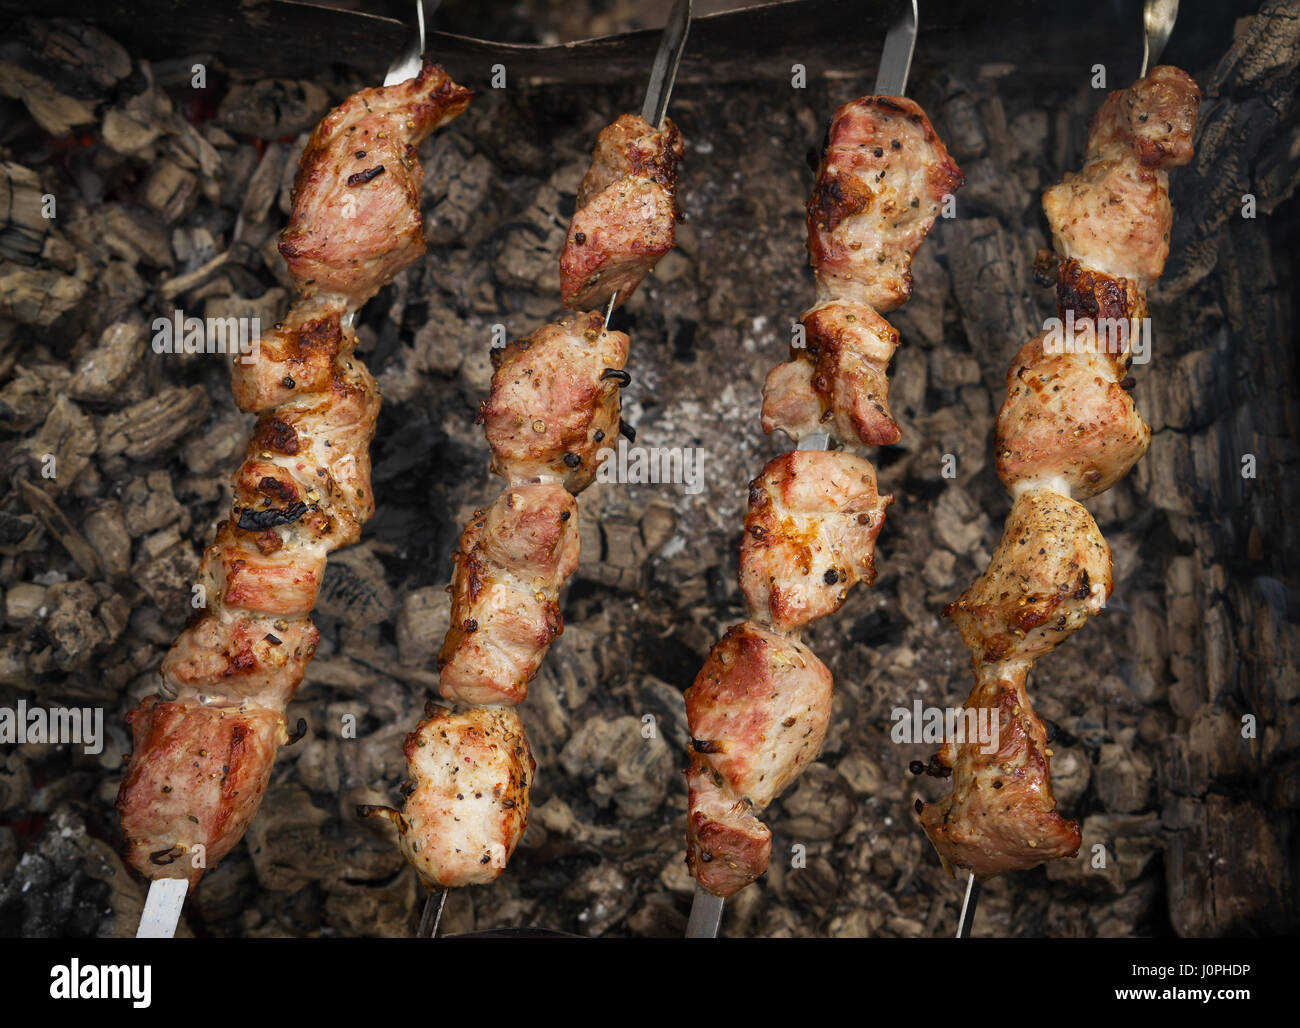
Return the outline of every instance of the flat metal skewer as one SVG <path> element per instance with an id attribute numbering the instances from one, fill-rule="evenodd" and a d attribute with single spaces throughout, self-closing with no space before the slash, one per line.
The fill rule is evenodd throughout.
<path id="1" fill-rule="evenodd" d="M 903 9 L 887 31 L 874 88 L 876 95 L 904 95 L 917 34 L 918 20 L 916 0 L 904 0 Z M 725 900 L 712 894 L 697 884 L 686 932 L 688 938 L 717 937 Z M 798 441 L 796 449 L 801 451 L 826 450 L 832 446 L 829 433 L 820 431 L 805 435 Z"/>
<path id="2" fill-rule="evenodd" d="M 163 878 L 151 880 L 136 934 L 137 938 L 173 938 L 188 890 L 188 879 Z M 422 0 L 415 0 L 418 35 L 416 41 L 390 65 L 384 80 L 384 86 L 398 84 L 416 76 L 422 66 L 425 46 L 425 16 Z M 242 223 L 237 223 L 231 239 L 239 239 Z M 441 0 L 430 0 L 431 12 L 437 9 Z"/>
<path id="3" fill-rule="evenodd" d="M 955 938 L 962 939 L 970 937 L 973 923 L 981 890 L 981 883 L 972 872 L 969 875 L 956 934 Z"/>
<path id="4" fill-rule="evenodd" d="M 709 892 L 697 883 L 685 935 L 686 938 L 716 938 L 719 932 L 725 903 L 725 899 Z"/>
<path id="5" fill-rule="evenodd" d="M 1159 63 L 1160 58 L 1172 32 L 1177 18 L 1179 5 L 1178 0 L 1145 0 L 1143 17 L 1143 60 L 1139 78 L 1145 77 L 1150 67 Z"/>
<path id="6" fill-rule="evenodd" d="M 445 905 L 448 890 L 443 889 L 436 892 L 431 892 L 425 902 L 417 932 L 417 938 L 436 938 L 440 921 Z"/>
<path id="7" fill-rule="evenodd" d="M 1172 33 L 1177 17 L 1179 5 L 1178 0 L 1145 0 L 1143 16 L 1143 59 L 1139 78 L 1144 78 L 1152 65 L 1157 65 Z M 970 937 L 981 889 L 981 882 L 970 872 L 955 938 L 963 939 Z"/>

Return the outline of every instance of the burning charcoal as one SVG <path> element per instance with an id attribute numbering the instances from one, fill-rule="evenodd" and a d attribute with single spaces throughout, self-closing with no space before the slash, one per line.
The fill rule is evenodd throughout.
<path id="1" fill-rule="evenodd" d="M 172 489 L 172 478 L 166 471 L 159 470 L 150 472 L 131 481 L 122 494 L 122 513 L 127 531 L 134 537 L 157 531 L 179 521 L 183 532 L 188 526 L 189 520 L 188 512 L 178 503 Z"/>
<path id="2" fill-rule="evenodd" d="M 563 894 L 563 900 L 577 906 L 576 920 L 584 933 L 590 937 L 598 937 L 604 934 L 630 911 L 635 899 L 635 895 L 627 878 L 608 862 L 580 872 Z"/>
<path id="3" fill-rule="evenodd" d="M 329 95 L 315 83 L 303 80 L 262 79 L 254 82 L 234 84 L 222 100 L 217 113 L 217 122 L 228 131 L 242 135 L 250 135 L 267 140 L 275 140 L 312 130 L 331 105 Z"/>
<path id="4" fill-rule="evenodd" d="M 289 146 L 279 143 L 273 143 L 267 146 L 248 183 L 240 211 L 246 222 L 255 223 L 265 221 L 278 194 L 286 165 Z"/>
<path id="5" fill-rule="evenodd" d="M 131 377 L 147 347 L 144 328 L 140 323 L 119 322 L 106 328 L 100 337 L 99 344 L 82 359 L 66 388 L 69 395 L 76 399 L 97 402 L 110 402 L 117 396 Z"/>
<path id="6" fill-rule="evenodd" d="M 9 624 L 20 624 L 26 622 L 39 615 L 47 605 L 47 586 L 30 582 L 20 582 L 13 585 L 5 595 L 5 617 Z"/>
<path id="7" fill-rule="evenodd" d="M 128 936 L 139 914 L 138 890 L 129 882 L 125 870 L 109 844 L 88 834 L 83 819 L 72 811 L 56 809 L 22 860 L 23 875 L 0 879 L 0 928 L 8 935 L 30 938 Z M 128 891 L 137 895 L 133 910 L 125 898 Z"/>
<path id="8" fill-rule="evenodd" d="M 24 431 L 44 421 L 59 394 L 64 391 L 71 376 L 67 368 L 51 364 L 38 364 L 31 367 L 19 367 L 12 378 L 0 391 L 0 425 L 11 431 Z"/>
<path id="9" fill-rule="evenodd" d="M 1148 808 L 1153 776 L 1150 762 L 1143 752 L 1130 745 L 1106 743 L 1099 750 L 1094 786 L 1098 798 L 1109 813 L 1133 813 Z"/>
<path id="10" fill-rule="evenodd" d="M 47 599 L 48 611 L 41 626 L 53 647 L 54 664 L 63 671 L 85 666 L 94 655 L 97 649 L 109 641 L 108 633 L 102 623 L 93 614 L 98 601 L 95 590 L 85 582 L 75 581 L 51 586 Z"/>
<path id="11" fill-rule="evenodd" d="M 169 452 L 205 420 L 209 405 L 208 394 L 202 387 L 193 386 L 188 388 L 170 387 L 147 399 L 105 417 L 100 425 L 100 451 L 106 458 L 121 455 L 137 460 L 147 459 Z"/>
<path id="12" fill-rule="evenodd" d="M 0 223 L 0 257 L 31 265 L 40 254 L 51 222 L 42 212 L 44 194 L 38 177 L 33 171 L 13 162 L 0 162 L 0 210 L 5 217 Z"/>
<path id="13" fill-rule="evenodd" d="M 199 178 L 170 158 L 162 158 L 153 165 L 142 191 L 142 201 L 167 224 L 174 224 L 187 214 L 196 202 L 199 186 Z"/>
<path id="14" fill-rule="evenodd" d="M 569 774 L 586 782 L 587 795 L 599 807 L 614 806 L 620 818 L 629 821 L 649 816 L 659 807 L 665 797 L 673 762 L 666 743 L 658 733 L 647 739 L 643 732 L 643 722 L 638 717 L 627 716 L 608 720 L 595 716 L 576 729 L 561 755 L 562 765 Z"/>
<path id="15" fill-rule="evenodd" d="M 111 577 L 123 577 L 128 573 L 131 561 L 131 535 L 128 531 L 120 503 L 114 499 L 94 500 L 82 524 L 82 532 L 97 554 L 105 573 Z"/>
<path id="16" fill-rule="evenodd" d="M 781 821 L 782 832 L 797 840 L 826 840 L 834 838 L 847 826 L 854 813 L 855 805 L 848 785 L 836 771 L 822 763 L 815 763 L 808 767 L 793 790 L 785 795 L 780 801 L 784 811 Z"/>
<path id="17" fill-rule="evenodd" d="M 449 623 L 450 607 L 445 590 L 437 585 L 410 590 L 403 599 L 396 626 L 396 633 L 400 662 L 406 666 L 424 667 L 432 665 L 442 644 Z"/>
<path id="18" fill-rule="evenodd" d="M 0 260 L 0 317 L 12 318 L 21 323 L 41 328 L 48 328 L 79 305 L 85 296 L 86 284 L 80 279 L 53 271 L 24 267 L 9 261 Z"/>
<path id="19" fill-rule="evenodd" d="M 45 489 L 55 495 L 76 484 L 79 477 L 89 466 L 96 449 L 95 433 L 91 420 L 72 400 L 61 394 L 56 400 L 39 432 L 25 441 L 21 449 L 22 462 L 20 469 L 33 479 L 39 479 Z"/>
<path id="20" fill-rule="evenodd" d="M 326 568 L 316 606 L 318 610 L 343 619 L 354 625 L 370 625 L 385 620 L 395 605 L 392 591 L 385 579 L 384 569 L 368 543 L 340 551 L 332 556 Z"/>

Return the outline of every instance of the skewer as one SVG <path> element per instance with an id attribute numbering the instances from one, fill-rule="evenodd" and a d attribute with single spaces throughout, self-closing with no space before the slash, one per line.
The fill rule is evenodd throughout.
<path id="1" fill-rule="evenodd" d="M 661 126 L 665 116 L 688 33 L 692 14 L 692 0 L 677 0 L 668 18 L 653 65 L 641 116 L 652 125 Z M 429 893 L 425 902 L 417 934 L 421 938 L 435 938 L 448 893 L 446 889 Z M 604 312 L 603 325 L 607 329 L 618 299 L 616 290 L 609 298 Z M 423 21 L 421 16 L 421 46 L 423 46 Z"/>
<path id="2" fill-rule="evenodd" d="M 955 938 L 962 939 L 970 937 L 973 923 L 981 890 L 981 884 L 974 874 L 970 872 L 968 880 L 956 934 Z"/>
<path id="3" fill-rule="evenodd" d="M 447 890 L 441 890 L 428 896 L 424 905 L 420 922 L 417 932 L 417 938 L 436 938 L 440 921 L 445 905 Z"/>
<path id="4" fill-rule="evenodd" d="M 174 938 L 189 886 L 187 878 L 158 878 L 151 880 L 136 934 L 136 938 Z M 422 65 L 425 47 L 425 15 L 422 0 L 415 0 L 418 35 L 412 46 L 392 62 L 385 76 L 384 85 L 389 86 L 404 82 L 418 74 Z M 232 238 L 238 240 L 242 222 L 236 224 Z M 437 10 L 440 0 L 430 0 L 431 12 Z M 436 931 L 437 917 L 433 923 Z"/>
<path id="5" fill-rule="evenodd" d="M 876 95 L 904 95 L 916 39 L 918 22 L 917 0 L 904 0 L 903 9 L 887 31 L 874 88 Z M 717 938 L 726 900 L 722 897 L 716 896 L 697 884 L 688 921 L 686 938 Z M 816 432 L 803 436 L 798 442 L 796 450 L 826 450 L 832 448 L 828 432 Z"/>
<path id="6" fill-rule="evenodd" d="M 1178 14 L 1179 0 L 1145 0 L 1143 15 L 1143 59 L 1138 79 L 1144 78 L 1151 66 L 1158 64 L 1172 32 Z M 955 938 L 961 939 L 970 938 L 981 889 L 981 884 L 972 871 L 968 876 L 967 885 Z"/>

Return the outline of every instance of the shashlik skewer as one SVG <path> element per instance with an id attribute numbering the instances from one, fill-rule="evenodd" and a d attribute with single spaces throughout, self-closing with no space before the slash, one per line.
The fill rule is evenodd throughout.
<path id="1" fill-rule="evenodd" d="M 808 210 L 809 253 L 817 276 L 817 304 L 803 315 L 806 344 L 769 375 L 764 390 L 763 429 L 782 428 L 800 447 L 773 460 L 751 484 L 739 576 L 751 619 L 727 630 L 686 695 L 689 743 L 687 862 L 698 884 L 686 935 L 716 936 L 724 900 L 763 874 L 770 860 L 771 834 L 756 816 L 818 754 L 828 727 L 832 686 L 830 672 L 797 638 L 800 628 L 842 606 L 853 583 L 874 581 L 874 544 L 893 496 L 878 494 L 874 467 L 858 456 L 824 450 L 831 435 L 847 446 L 894 443 L 900 436 L 888 412 L 886 368 L 899 337 L 880 314 L 903 304 L 911 292 L 910 263 L 946 198 L 964 179 L 918 105 L 900 95 L 875 95 L 848 102 L 836 111 Z M 888 34 L 876 89 L 900 94 L 905 85 L 916 28 L 915 5 Z"/>
<path id="2" fill-rule="evenodd" d="M 664 114 L 689 25 L 692 4 L 679 0 L 672 13 L 655 62 L 642 116 L 624 114 L 601 132 L 580 192 L 561 260 L 563 300 L 571 308 L 606 304 L 606 311 L 571 314 L 494 354 L 491 393 L 478 412 L 493 455 L 492 468 L 510 483 L 492 507 L 475 513 L 462 537 L 453 578 L 451 624 L 438 660 L 440 694 L 454 709 L 432 704 L 406 743 L 410 788 L 402 810 L 380 805 L 359 806 L 362 816 L 386 818 L 397 826 L 400 847 L 430 891 L 420 933 L 432 938 L 449 888 L 491 882 L 503 872 L 527 825 L 528 791 L 536 766 L 515 709 L 563 624 L 557 596 L 579 561 L 577 494 L 594 481 L 601 451 L 620 433 L 619 389 L 627 383 L 628 336 L 608 328 L 609 317 L 674 243 L 676 169 L 684 150 L 680 133 Z"/>
<path id="3" fill-rule="evenodd" d="M 921 823 L 949 873 L 959 867 L 969 871 L 967 908 L 971 908 L 973 882 L 1077 853 L 1081 840 L 1078 826 L 1058 814 L 1050 785 L 1050 751 L 1043 726 L 1024 692 L 1030 667 L 1103 608 L 1112 588 L 1110 550 L 1090 514 L 1076 499 L 1099 495 L 1123 477 L 1146 451 L 1151 435 L 1123 385 L 1132 355 L 1127 333 L 1107 331 L 1108 321 L 1128 329 L 1146 313 L 1145 292 L 1164 270 L 1172 219 L 1166 170 L 1189 162 L 1200 92 L 1194 81 L 1177 67 L 1158 66 L 1128 89 L 1111 93 L 1092 121 L 1083 169 L 1044 192 L 1043 203 L 1057 250 L 1057 315 L 1062 323 L 1074 322 L 1073 334 L 1058 347 L 1037 336 L 1020 351 L 1007 374 L 1008 395 L 997 417 L 997 472 L 1014 499 L 1002 540 L 986 573 L 946 610 L 971 650 L 977 685 L 965 705 L 998 711 L 999 746 L 993 754 L 980 753 L 980 743 L 947 741 L 930 768 L 953 779 L 953 795 L 938 803 L 918 804 Z"/>
<path id="4" fill-rule="evenodd" d="M 279 247 L 301 296 L 251 364 L 234 364 L 232 385 L 238 407 L 260 417 L 243 463 L 234 476 L 234 506 L 200 564 L 207 609 L 183 631 L 161 665 L 161 689 L 128 716 L 135 745 L 117 798 L 129 864 L 152 880 L 184 880 L 190 888 L 238 842 L 259 807 L 277 750 L 289 740 L 284 714 L 319 639 L 310 617 L 329 551 L 356 541 L 373 510 L 368 449 L 380 403 L 376 383 L 355 353 L 355 310 L 424 252 L 423 220 L 418 207 L 423 173 L 414 149 L 427 135 L 463 112 L 472 96 L 436 65 L 426 62 L 415 77 L 399 84 L 362 90 L 333 110 L 314 130 L 298 166 L 292 215 Z M 171 922 L 149 928 L 172 935 L 180 907 L 175 903 Z"/>

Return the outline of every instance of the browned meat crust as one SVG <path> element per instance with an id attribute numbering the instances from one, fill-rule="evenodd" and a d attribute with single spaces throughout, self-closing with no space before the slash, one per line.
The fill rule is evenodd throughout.
<path id="1" fill-rule="evenodd" d="M 624 114 L 601 132 L 593 156 L 593 162 L 582 183 L 561 258 L 561 292 L 564 305 L 576 309 L 603 307 L 616 291 L 618 306 L 626 302 L 646 275 L 673 246 L 678 215 L 675 196 L 678 163 L 684 152 L 681 134 L 669 118 L 658 131 L 638 115 Z"/>

